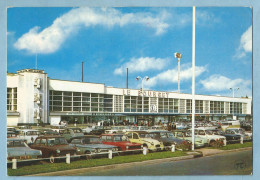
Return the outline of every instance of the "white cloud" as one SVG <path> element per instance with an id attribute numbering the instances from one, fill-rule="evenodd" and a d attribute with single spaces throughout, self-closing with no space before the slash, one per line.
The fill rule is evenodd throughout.
<path id="1" fill-rule="evenodd" d="M 129 69 L 129 73 L 140 72 L 144 72 L 150 70 L 160 70 L 164 68 L 169 62 L 169 60 L 167 57 L 166 59 L 150 57 L 142 57 L 138 58 L 130 58 L 132 59 L 128 62 L 127 62 L 118 68 L 114 70 L 114 74 L 123 75 L 126 70 L 127 67 Z"/>
<path id="2" fill-rule="evenodd" d="M 200 82 L 206 90 L 208 90 L 213 92 L 220 91 L 226 91 L 230 89 L 231 88 L 236 88 L 238 87 L 243 90 L 247 90 L 250 86 L 251 85 L 251 81 L 250 80 L 246 80 L 238 78 L 239 79 L 233 79 L 233 80 L 224 76 L 217 74 L 213 74 L 215 75 L 212 75 L 208 78 L 204 80 L 201 80 Z"/>
<path id="3" fill-rule="evenodd" d="M 175 69 L 171 69 L 158 74 L 158 75 L 155 76 L 150 78 L 149 81 L 144 82 L 144 86 L 148 88 L 158 85 L 166 83 L 177 83 L 178 81 L 178 70 L 176 67 Z M 184 81 L 188 80 L 192 78 L 192 68 L 190 64 L 184 64 L 181 66 L 180 77 L 181 82 Z M 195 75 L 196 77 L 200 75 L 207 70 L 207 66 L 196 66 L 195 73 Z"/>
<path id="4" fill-rule="evenodd" d="M 242 35 L 240 39 L 240 44 L 234 57 L 238 58 L 242 58 L 246 56 L 246 53 L 252 52 L 252 26 L 250 26 Z"/>
<path id="5" fill-rule="evenodd" d="M 115 9 L 111 8 L 92 8 L 85 7 L 73 9 L 55 20 L 52 25 L 40 31 L 40 27 L 35 27 L 31 29 L 26 33 L 20 37 L 14 45 L 17 49 L 21 50 L 25 50 L 31 53 L 44 53 L 42 54 L 52 53 L 58 50 L 64 42 L 72 33 L 76 33 L 80 27 L 87 27 L 99 25 L 105 26 L 111 28 L 116 25 L 122 27 L 129 24 L 136 24 L 145 25 L 150 28 L 155 29 L 155 34 L 159 35 L 165 32 L 169 25 L 164 22 L 168 17 L 169 15 L 165 10 L 155 16 L 150 13 L 123 13 Z M 149 26 L 146 25 L 149 24 Z"/>

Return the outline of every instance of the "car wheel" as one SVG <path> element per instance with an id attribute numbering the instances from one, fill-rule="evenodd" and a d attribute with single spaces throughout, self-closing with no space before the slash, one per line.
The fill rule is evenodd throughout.
<path id="1" fill-rule="evenodd" d="M 210 141 L 209 145 L 212 147 L 216 147 L 217 144 L 216 141 L 212 140 L 213 141 Z"/>
<path id="2" fill-rule="evenodd" d="M 92 155 L 90 154 L 93 154 L 89 151 L 85 151 L 86 157 L 87 160 L 92 159 Z"/>

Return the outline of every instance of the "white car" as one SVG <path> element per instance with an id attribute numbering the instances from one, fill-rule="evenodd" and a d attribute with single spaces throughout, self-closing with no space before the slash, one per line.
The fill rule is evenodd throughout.
<path id="1" fill-rule="evenodd" d="M 106 130 L 105 133 L 108 134 L 124 133 L 127 131 L 128 131 L 129 127 L 127 126 L 111 126 L 113 127 L 109 130 Z"/>
<path id="2" fill-rule="evenodd" d="M 17 137 L 22 139 L 28 144 L 33 143 L 36 138 L 41 135 L 41 132 L 37 130 L 31 129 L 21 129 L 23 130 L 19 130 L 19 133 Z"/>
<path id="3" fill-rule="evenodd" d="M 208 142 L 209 146 L 216 146 L 217 142 L 218 141 L 222 141 L 224 146 L 227 144 L 223 142 L 226 142 L 226 137 L 224 136 L 218 135 L 214 135 L 214 133 L 210 130 L 206 128 L 202 127 L 201 127 L 193 129 L 195 130 L 194 134 L 195 132 L 195 137 L 199 137 L 206 138 L 207 140 L 207 144 Z M 191 129 L 187 130 L 190 131 L 191 131 Z"/>
<path id="4" fill-rule="evenodd" d="M 252 140 L 252 132 L 246 132 L 244 129 L 240 128 L 227 128 L 226 131 L 232 131 L 232 134 L 237 134 L 242 136 L 243 138 L 243 140 L 248 141 Z"/>

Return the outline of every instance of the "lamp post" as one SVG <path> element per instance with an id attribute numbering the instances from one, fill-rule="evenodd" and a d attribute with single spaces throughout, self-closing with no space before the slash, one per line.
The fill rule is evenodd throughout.
<path id="1" fill-rule="evenodd" d="M 175 58 L 179 59 L 178 60 L 178 91 L 180 94 L 180 59 L 182 58 L 182 54 L 177 52 L 175 53 L 174 54 Z"/>
<path id="2" fill-rule="evenodd" d="M 137 81 L 141 80 L 142 88 L 142 92 L 141 90 L 142 94 L 142 114 L 143 112 L 144 101 L 143 94 L 143 82 L 144 80 L 148 81 L 149 79 L 149 77 L 147 76 L 143 77 L 143 78 L 139 76 L 137 76 L 136 79 Z"/>
<path id="3" fill-rule="evenodd" d="M 240 89 L 238 88 L 230 88 L 231 91 L 232 89 L 232 97 L 234 98 L 235 96 L 235 89 L 237 91 Z M 236 119 L 235 115 L 234 117 L 235 104 L 234 100 L 233 100 L 232 104 L 233 102 L 233 110 L 232 115 L 233 113 L 233 119 Z"/>

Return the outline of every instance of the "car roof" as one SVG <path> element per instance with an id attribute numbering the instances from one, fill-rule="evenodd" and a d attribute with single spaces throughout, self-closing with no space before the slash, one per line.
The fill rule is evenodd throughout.
<path id="1" fill-rule="evenodd" d="M 15 140 L 18 141 L 16 140 L 20 141 L 24 141 L 24 139 L 18 138 L 7 138 L 7 141 L 13 141 Z"/>
<path id="2" fill-rule="evenodd" d="M 38 138 L 65 138 L 63 136 L 59 135 L 45 135 L 37 137 Z"/>
<path id="3" fill-rule="evenodd" d="M 31 131 L 38 132 L 40 130 L 32 129 L 21 129 L 18 131 L 22 131 L 26 132 Z"/>
<path id="4" fill-rule="evenodd" d="M 95 135 L 87 135 L 83 136 L 80 136 L 72 137 L 71 140 L 73 139 L 77 139 L 88 138 L 99 138 L 99 136 Z"/>
<path id="5" fill-rule="evenodd" d="M 115 134 L 101 134 L 101 136 L 111 136 L 124 135 L 123 133 L 119 133 Z"/>

